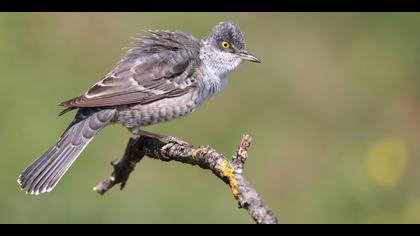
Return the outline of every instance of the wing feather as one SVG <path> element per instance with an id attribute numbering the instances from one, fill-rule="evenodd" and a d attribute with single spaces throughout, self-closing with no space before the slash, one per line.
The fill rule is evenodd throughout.
<path id="1" fill-rule="evenodd" d="M 68 108 L 110 106 L 139 103 L 146 104 L 164 98 L 178 96 L 184 94 L 197 85 L 193 75 L 195 70 L 200 63 L 199 56 L 200 42 L 189 34 L 177 31 L 149 31 L 149 35 L 137 38 L 137 44 L 128 50 L 127 54 L 123 57 L 114 70 L 109 73 L 100 81 L 91 87 L 85 94 L 63 102 L 59 104 Z"/>

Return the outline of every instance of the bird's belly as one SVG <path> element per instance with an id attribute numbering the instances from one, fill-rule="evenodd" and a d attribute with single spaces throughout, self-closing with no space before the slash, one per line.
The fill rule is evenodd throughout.
<path id="1" fill-rule="evenodd" d="M 143 105 L 139 104 L 126 106 L 120 108 L 117 117 L 117 123 L 122 123 L 125 127 L 129 128 L 135 128 L 141 126 L 145 126 L 168 121 L 184 116 L 194 111 L 199 107 L 203 100 L 198 95 L 198 93 L 194 93 L 190 94 L 186 94 L 179 97 L 169 98 L 164 99 L 160 100 L 147 104 Z"/>

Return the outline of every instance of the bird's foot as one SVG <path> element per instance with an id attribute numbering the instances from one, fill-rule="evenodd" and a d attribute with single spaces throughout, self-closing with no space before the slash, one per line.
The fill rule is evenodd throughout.
<path id="1" fill-rule="evenodd" d="M 173 143 L 181 145 L 185 145 L 189 144 L 184 141 L 172 136 L 166 136 L 162 139 L 160 140 L 163 141 L 167 143 Z"/>

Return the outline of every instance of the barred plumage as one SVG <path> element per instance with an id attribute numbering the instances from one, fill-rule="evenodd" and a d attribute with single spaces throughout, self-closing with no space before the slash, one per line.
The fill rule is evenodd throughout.
<path id="1" fill-rule="evenodd" d="M 128 128 L 132 132 L 136 134 L 140 127 L 170 120 L 181 117 L 194 111 L 207 99 L 226 85 L 228 74 L 238 67 L 243 60 L 259 62 L 255 57 L 245 51 L 245 42 L 238 26 L 231 23 L 222 22 L 214 28 L 213 33 L 199 41 L 189 34 L 177 31 L 156 30 L 150 31 L 148 35 L 137 37 L 134 46 L 130 48 L 114 69 L 82 95 L 60 103 L 65 109 L 61 114 L 73 109 L 79 109 L 74 120 L 63 134 L 55 145 L 26 168 L 19 177 L 18 181 L 21 188 L 32 194 L 37 194 L 51 191 L 82 151 L 98 132 L 108 124 L 119 123 Z M 221 41 L 229 42 L 230 47 L 221 47 Z"/>

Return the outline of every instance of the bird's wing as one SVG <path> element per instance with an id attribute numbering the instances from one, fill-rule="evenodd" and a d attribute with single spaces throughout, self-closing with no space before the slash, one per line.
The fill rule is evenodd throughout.
<path id="1" fill-rule="evenodd" d="M 121 59 L 116 68 L 93 86 L 84 94 L 75 98 L 65 101 L 59 104 L 68 108 L 111 106 L 137 103 L 144 104 L 152 102 L 160 99 L 182 95 L 188 93 L 197 83 L 196 79 L 192 75 L 200 62 L 199 55 L 200 43 L 192 36 L 188 34 L 176 31 L 149 31 L 150 35 L 138 37 L 135 46 L 128 50 L 127 54 Z"/>

